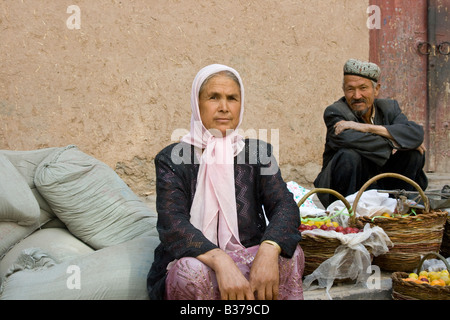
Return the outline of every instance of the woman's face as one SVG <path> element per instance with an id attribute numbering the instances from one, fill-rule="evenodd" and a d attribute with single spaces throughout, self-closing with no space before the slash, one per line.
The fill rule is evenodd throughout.
<path id="1" fill-rule="evenodd" d="M 209 79 L 209 80 L 203 87 L 203 88 L 199 95 L 199 109 L 202 122 L 206 129 L 210 130 L 214 136 L 218 136 L 217 129 L 223 138 L 227 135 L 227 130 L 235 130 L 239 124 L 241 107 L 241 94 L 239 85 L 234 80 L 227 76 L 222 74 L 219 74 Z"/>

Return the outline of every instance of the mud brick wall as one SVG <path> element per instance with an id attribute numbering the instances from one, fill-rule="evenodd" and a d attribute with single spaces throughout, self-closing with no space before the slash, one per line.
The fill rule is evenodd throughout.
<path id="1" fill-rule="evenodd" d="M 111 0 L 38 0 L 0 1 L 0 58 L 0 149 L 27 150 L 73 144 L 111 166 L 139 195 L 154 193 L 155 174 L 153 160 L 158 151 L 171 142 L 173 133 L 189 129 L 191 83 L 199 69 L 210 63 L 224 63 L 240 71 L 246 89 L 245 118 L 241 128 L 247 132 L 257 132 L 258 137 L 277 145 L 279 162 L 286 182 L 292 180 L 309 187 L 320 169 L 325 133 L 322 117 L 324 108 L 342 96 L 342 66 L 348 58 L 369 59 L 368 1 L 354 0 L 282 1 L 148 0 L 123 1 Z"/>

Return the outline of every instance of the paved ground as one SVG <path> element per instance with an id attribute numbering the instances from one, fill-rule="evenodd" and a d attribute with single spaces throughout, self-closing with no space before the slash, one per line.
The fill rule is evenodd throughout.
<path id="1" fill-rule="evenodd" d="M 392 282 L 391 277 L 391 273 L 387 272 L 382 272 L 379 278 L 370 280 L 368 285 L 364 283 L 356 284 L 353 282 L 335 284 L 330 290 L 328 295 L 325 289 L 308 290 L 304 292 L 304 300 L 330 300 L 330 298 L 333 300 L 391 300 Z"/>

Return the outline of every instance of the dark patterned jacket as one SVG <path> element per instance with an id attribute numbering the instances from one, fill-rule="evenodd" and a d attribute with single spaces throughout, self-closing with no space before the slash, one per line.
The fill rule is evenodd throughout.
<path id="1" fill-rule="evenodd" d="M 239 233 L 240 240 L 243 246 L 248 247 L 260 244 L 263 240 L 271 240 L 276 242 L 282 247 L 282 255 L 289 258 L 293 255 L 297 245 L 301 238 L 298 228 L 300 224 L 300 217 L 298 208 L 282 177 L 275 158 L 272 154 L 272 146 L 260 140 L 248 139 L 245 143 L 245 148 L 235 159 L 235 188 Z M 194 148 L 186 143 L 171 144 L 161 151 L 155 158 L 158 221 L 157 226 L 161 242 L 155 251 L 154 262 L 148 274 L 147 285 L 150 299 L 162 299 L 165 287 L 166 268 L 171 261 L 185 257 L 196 257 L 218 247 L 190 223 L 190 211 L 196 188 L 199 165 L 196 160 Z"/>

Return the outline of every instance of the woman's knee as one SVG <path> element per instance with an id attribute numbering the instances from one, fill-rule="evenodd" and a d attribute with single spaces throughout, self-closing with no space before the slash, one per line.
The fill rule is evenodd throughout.
<path id="1" fill-rule="evenodd" d="M 182 300 L 186 299 L 190 300 L 205 299 L 216 299 L 218 296 L 215 275 L 213 270 L 196 258 L 186 257 L 178 260 L 170 269 L 167 275 L 166 282 L 166 299 L 173 300 Z"/>
<path id="2" fill-rule="evenodd" d="M 191 257 L 185 257 L 176 261 L 172 267 L 171 267 L 169 272 L 182 273 L 189 273 L 196 274 L 208 272 L 210 268 L 199 260 L 195 258 Z"/>

